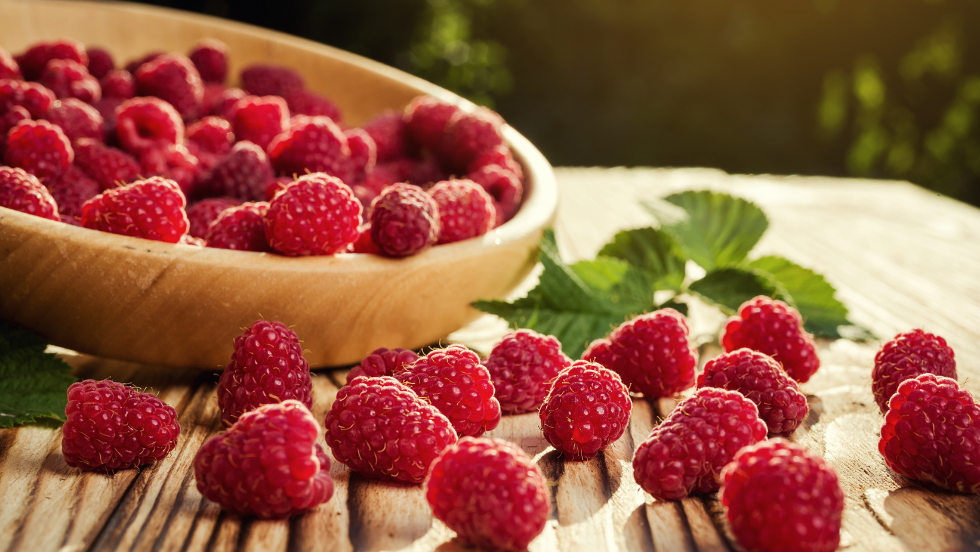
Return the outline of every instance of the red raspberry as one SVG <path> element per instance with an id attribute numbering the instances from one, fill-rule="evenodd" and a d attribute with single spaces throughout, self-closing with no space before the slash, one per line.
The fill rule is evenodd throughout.
<path id="1" fill-rule="evenodd" d="M 157 51 L 155 52 L 151 52 L 139 58 L 130 61 L 125 65 L 124 69 L 135 76 L 136 71 L 144 65 L 149 63 L 166 54 L 165 52 Z"/>
<path id="2" fill-rule="evenodd" d="M 32 82 L 26 82 L 6 79 L 0 81 L 0 114 L 5 113 L 15 106 L 21 106 L 27 109 L 32 119 L 40 119 L 47 111 L 56 99 L 55 94 L 40 84 Z"/>
<path id="3" fill-rule="evenodd" d="M 76 40 L 68 39 L 60 39 L 55 41 L 38 43 L 34 45 L 18 57 L 18 63 L 26 80 L 34 81 L 38 80 L 51 60 L 70 60 L 78 63 L 83 66 L 87 66 L 88 58 L 84 45 Z"/>
<path id="4" fill-rule="evenodd" d="M 115 70 L 110 72 L 102 78 L 100 82 L 102 89 L 103 98 L 110 97 L 124 99 L 129 99 L 135 96 L 136 86 L 135 82 L 132 76 L 128 71 L 122 70 Z"/>
<path id="5" fill-rule="evenodd" d="M 235 144 L 230 153 L 218 162 L 209 173 L 202 177 L 202 187 L 212 194 L 225 195 L 248 201 L 259 201 L 265 199 L 265 191 L 270 182 L 275 181 L 275 175 L 271 164 L 264 150 L 257 145 L 247 141 L 242 141 Z"/>
<path id="6" fill-rule="evenodd" d="M 571 365 L 573 361 L 561 351 L 561 345 L 555 337 L 541 334 L 527 328 L 506 334 L 493 348 L 485 364 L 491 375 L 495 390 L 495 395 L 500 402 L 502 411 L 506 414 L 516 414 L 537 411 L 551 387 L 551 383 L 560 372 Z"/>
<path id="7" fill-rule="evenodd" d="M 820 366 L 812 336 L 804 330 L 801 316 L 797 310 L 781 301 L 759 296 L 742 304 L 738 311 L 738 316 L 730 318 L 726 325 L 721 343 L 727 352 L 746 347 L 769 355 L 782 364 L 787 373 L 800 383 L 807 382 Z"/>
<path id="8" fill-rule="evenodd" d="M 2 160 L 6 145 L 6 136 L 8 131 L 22 121 L 26 121 L 31 120 L 30 115 L 26 108 L 16 105 L 11 107 L 8 111 L 0 116 L 0 160 Z"/>
<path id="9" fill-rule="evenodd" d="M 405 134 L 415 147 L 434 153 L 438 153 L 448 122 L 460 109 L 456 106 L 445 102 L 432 96 L 418 96 L 406 107 L 403 117 L 405 125 Z"/>
<path id="10" fill-rule="evenodd" d="M 499 115 L 485 108 L 480 108 L 472 113 L 458 112 L 447 123 L 440 151 L 441 158 L 447 166 L 457 172 L 462 173 L 480 155 L 504 143 L 501 131 L 504 121 Z"/>
<path id="11" fill-rule="evenodd" d="M 48 190 L 58 206 L 58 212 L 63 222 L 66 216 L 76 220 L 81 216 L 81 208 L 84 203 L 101 192 L 99 184 L 76 165 L 72 165 L 69 169 L 57 179 L 49 181 L 47 185 Z"/>
<path id="12" fill-rule="evenodd" d="M 110 189 L 86 202 L 82 208 L 81 222 L 84 227 L 107 232 L 171 243 L 176 243 L 187 233 L 188 221 L 184 209 L 187 201 L 176 182 L 160 177 L 152 177 L 123 187 Z"/>
<path id="13" fill-rule="evenodd" d="M 437 242 L 440 229 L 438 206 L 432 198 L 418 187 L 410 184 L 396 184 L 385 189 L 383 193 L 373 200 L 370 211 L 371 237 L 383 255 L 391 257 L 404 257 L 418 253 Z"/>
<path id="14" fill-rule="evenodd" d="M 268 244 L 277 251 L 288 256 L 313 255 L 331 255 L 345 250 L 358 237 L 358 228 L 361 223 L 361 206 L 350 189 L 341 180 L 323 173 L 311 173 L 303 176 L 282 190 L 272 199 L 265 221 L 265 233 Z"/>
<path id="15" fill-rule="evenodd" d="M 73 144 L 81 138 L 89 138 L 102 141 L 103 137 L 103 118 L 95 108 L 75 98 L 69 98 L 62 100 L 56 101 L 47 112 L 44 118 L 62 129 L 69 141 Z"/>
<path id="16" fill-rule="evenodd" d="M 550 496 L 545 478 L 536 464 L 518 446 L 500 439 L 464 437 L 446 449 L 435 461 L 425 483 L 426 498 L 435 516 L 455 532 L 462 544 L 483 549 L 514 551 L 524 550 L 533 539 L 543 531 L 550 514 Z"/>
<path id="17" fill-rule="evenodd" d="M 216 39 L 203 39 L 191 51 L 188 56 L 198 72 L 203 82 L 208 83 L 224 83 L 227 77 L 228 67 L 228 45 Z"/>
<path id="18" fill-rule="evenodd" d="M 333 484 L 330 474 L 331 461 L 317 441 L 319 426 L 306 406 L 296 401 L 288 400 L 278 404 L 265 405 L 241 417 L 230 429 L 209 439 L 198 451 L 194 460 L 194 469 L 198 492 L 228 511 L 243 516 L 253 516 L 266 519 L 283 519 L 326 502 L 333 496 Z"/>
<path id="19" fill-rule="evenodd" d="M 505 145 L 500 145 L 479 155 L 472 161 L 467 169 L 467 173 L 472 173 L 477 172 L 485 166 L 496 165 L 504 168 L 510 171 L 516 175 L 519 181 L 523 182 L 523 170 L 520 164 L 513 158 L 511 150 Z"/>
<path id="20" fill-rule="evenodd" d="M 241 205 L 243 202 L 235 198 L 227 197 L 217 197 L 204 199 L 190 205 L 186 210 L 189 222 L 189 235 L 200 238 L 205 238 L 207 234 L 209 226 L 224 210 Z"/>
<path id="21" fill-rule="evenodd" d="M 891 341 L 885 344 L 875 357 L 875 365 L 872 375 L 872 388 L 877 403 L 883 414 L 887 413 L 889 400 L 902 382 L 924 373 L 929 373 L 957 380 L 957 375 L 954 351 L 949 347 L 943 338 L 919 329 L 899 334 Z"/>
<path id="22" fill-rule="evenodd" d="M 95 47 L 86 49 L 86 53 L 88 57 L 87 69 L 90 74 L 97 79 L 101 79 L 115 69 L 115 62 L 111 54 L 106 49 Z"/>
<path id="23" fill-rule="evenodd" d="M 904 381 L 890 399 L 878 447 L 888 466 L 898 473 L 917 480 L 930 482 L 947 489 L 965 493 L 980 493 L 980 409 L 971 394 L 950 378 L 927 373 Z"/>
<path id="24" fill-rule="evenodd" d="M 412 390 L 392 377 L 357 377 L 341 389 L 325 419 L 326 439 L 335 459 L 354 471 L 368 476 L 417 484 L 423 482 L 430 465 L 445 448 L 457 441 L 457 435 L 450 421 L 436 408 L 417 396 Z"/>
<path id="25" fill-rule="evenodd" d="M 103 119 L 103 137 L 115 143 L 119 143 L 116 139 L 117 134 L 116 129 L 117 122 L 116 115 L 116 110 L 125 100 L 119 98 L 109 97 L 105 97 L 91 105 L 99 112 Z"/>
<path id="26" fill-rule="evenodd" d="M 245 91 L 238 88 L 229 88 L 223 90 L 215 100 L 210 114 L 231 120 L 235 104 L 241 99 L 249 95 Z"/>
<path id="27" fill-rule="evenodd" d="M 478 436 L 497 427 L 501 417 L 500 405 L 494 394 L 494 389 L 488 370 L 481 363 L 476 353 L 461 345 L 453 345 L 446 348 L 434 350 L 410 365 L 396 372 L 395 378 L 410 388 L 420 397 L 439 409 L 451 422 L 459 436 Z"/>
<path id="28" fill-rule="evenodd" d="M 367 174 L 371 173 L 376 165 L 377 149 L 373 140 L 368 133 L 361 129 L 355 128 L 344 132 L 347 139 L 350 150 L 350 165 L 347 178 L 344 181 L 350 184 L 363 181 Z"/>
<path id="29" fill-rule="evenodd" d="M 348 384 L 357 377 L 364 376 L 370 377 L 393 376 L 397 371 L 414 363 L 420 357 L 415 352 L 402 348 L 388 349 L 383 347 L 375 350 L 362 360 L 361 364 L 353 368 L 348 374 L 346 380 Z"/>
<path id="30" fill-rule="evenodd" d="M 264 252 L 271 251 L 266 242 L 264 231 L 264 217 L 268 210 L 269 203 L 265 202 L 249 203 L 230 208 L 221 213 L 216 220 L 212 222 L 209 228 L 206 239 L 208 247 L 245 251 Z"/>
<path id="31" fill-rule="evenodd" d="M 235 137 L 239 140 L 248 140 L 265 149 L 274 138 L 286 130 L 289 120 L 289 111 L 283 98 L 272 96 L 259 97 L 255 96 L 246 96 L 236 102 L 233 108 L 231 122 L 233 126 Z"/>
<path id="32" fill-rule="evenodd" d="M 394 111 L 388 111 L 375 117 L 361 127 L 376 143 L 378 162 L 386 162 L 406 155 L 405 134 L 405 125 L 402 114 Z"/>
<path id="33" fill-rule="evenodd" d="M 722 470 L 741 448 L 766 439 L 767 426 L 759 417 L 756 405 L 738 392 L 714 388 L 701 388 L 691 397 L 682 401 L 636 450 L 632 464 L 636 482 L 648 493 L 660 500 L 679 500 L 693 493 L 711 493 L 719 489 Z"/>
<path id="34" fill-rule="evenodd" d="M 0 79 L 5 79 L 22 80 L 23 77 L 19 66 L 12 56 L 0 46 Z"/>
<path id="35" fill-rule="evenodd" d="M 391 162 L 377 164 L 373 170 L 367 174 L 362 184 L 376 195 L 378 195 L 386 188 L 397 183 L 407 182 L 410 174 L 414 165 L 413 161 L 407 159 Z"/>
<path id="36" fill-rule="evenodd" d="M 0 207 L 3 207 L 57 221 L 61 220 L 56 202 L 48 191 L 35 176 L 19 168 L 6 167 L 0 166 Z"/>
<path id="37" fill-rule="evenodd" d="M 59 127 L 46 121 L 22 121 L 8 131 L 4 159 L 8 166 L 22 168 L 44 181 L 57 178 L 69 169 L 74 159 L 74 152 L 68 139 Z"/>
<path id="38" fill-rule="evenodd" d="M 123 148 L 132 154 L 151 149 L 158 149 L 165 145 L 176 145 L 182 143 L 184 138 L 184 126 L 180 116 L 170 104 L 163 100 L 151 97 L 137 97 L 124 102 L 116 109 L 116 120 L 118 139 Z"/>
<path id="39" fill-rule="evenodd" d="M 288 130 L 274 138 L 267 148 L 274 167 L 282 175 L 300 175 L 308 172 L 324 172 L 332 176 L 345 177 L 349 166 L 351 152 L 345 135 L 333 121 L 326 117 L 297 117 Z"/>
<path id="40" fill-rule="evenodd" d="M 267 201 L 271 201 L 277 194 L 280 191 L 290 184 L 294 182 L 295 178 L 288 176 L 283 176 L 277 178 L 269 183 L 266 188 L 265 195 Z"/>
<path id="41" fill-rule="evenodd" d="M 427 157 L 413 163 L 411 170 L 408 176 L 408 181 L 413 184 L 424 187 L 449 179 L 449 177 L 442 169 L 437 159 L 433 157 Z"/>
<path id="42" fill-rule="evenodd" d="M 142 174 L 149 176 L 163 176 L 177 182 L 185 196 L 195 197 L 200 166 L 199 160 L 183 145 L 169 145 L 144 150 L 139 153 L 139 160 Z"/>
<path id="43" fill-rule="evenodd" d="M 76 98 L 87 103 L 93 103 L 101 98 L 101 87 L 97 79 L 89 74 L 85 66 L 71 60 L 51 60 L 45 69 L 39 82 L 52 91 L 59 99 L 70 98 Z"/>
<path id="44" fill-rule="evenodd" d="M 179 54 L 168 54 L 159 57 L 139 68 L 134 74 L 138 90 L 141 95 L 161 98 L 172 105 L 184 120 L 191 120 L 197 117 L 202 103 L 203 95 L 203 84 L 197 70 L 188 58 Z"/>
<path id="45" fill-rule="evenodd" d="M 235 141 L 235 136 L 231 129 L 231 124 L 226 120 L 220 117 L 208 116 L 194 123 L 186 128 L 186 145 L 188 149 L 200 162 L 202 171 L 207 171 L 213 168 L 230 150 Z"/>
<path id="46" fill-rule="evenodd" d="M 294 115 L 317 116 L 327 116 L 339 125 L 342 121 L 341 113 L 338 107 L 329 99 L 314 92 L 307 90 L 295 90 L 284 95 L 290 114 Z"/>
<path id="47" fill-rule="evenodd" d="M 787 375 L 780 364 L 766 354 L 743 348 L 729 353 L 725 353 L 707 362 L 703 373 L 698 376 L 697 388 L 712 387 L 738 391 L 756 404 L 759 410 L 759 416 L 766 424 L 770 435 L 789 435 L 805 420 L 809 409 L 805 395 L 799 391 L 797 382 Z"/>
<path id="48" fill-rule="evenodd" d="M 359 229 L 359 234 L 357 239 L 348 248 L 348 252 L 352 253 L 381 255 L 380 250 L 371 238 L 370 223 L 362 225 Z M 353 188 L 356 195 L 358 193 L 356 188 L 364 188 L 356 185 Z"/>
<path id="49" fill-rule="evenodd" d="M 256 63 L 243 68 L 240 77 L 243 89 L 251 95 L 260 96 L 286 96 L 291 93 L 305 88 L 304 80 L 299 73 L 292 69 L 283 66 L 270 64 L 260 64 Z"/>
<path id="50" fill-rule="evenodd" d="M 743 448 L 724 470 L 722 475 L 724 482 L 720 495 L 731 528 L 741 546 L 751 552 L 781 552 L 787 550 L 806 552 L 831 552 L 838 549 L 844 497 L 837 475 L 833 468 L 817 455 L 797 444 L 779 438 Z"/>
<path id="51" fill-rule="evenodd" d="M 428 191 L 438 206 L 440 223 L 439 244 L 456 242 L 483 235 L 495 227 L 496 214 L 493 199 L 482 187 L 469 180 L 449 180 L 438 183 Z"/>
<path id="52" fill-rule="evenodd" d="M 487 165 L 469 174 L 468 178 L 482 186 L 495 199 L 499 224 L 511 219 L 519 208 L 523 193 L 523 186 L 516 174 L 498 165 Z"/>
<path id="53" fill-rule="evenodd" d="M 638 316 L 616 328 L 607 339 L 594 341 L 581 357 L 586 360 L 593 360 L 618 373 L 631 391 L 641 393 L 648 399 L 672 396 L 694 385 L 697 362 L 697 353 L 689 338 L 689 331 L 684 316 L 675 310 L 667 308 Z"/>
<path id="54" fill-rule="evenodd" d="M 133 157 L 122 151 L 108 146 L 97 140 L 86 138 L 81 138 L 74 144 L 75 164 L 96 181 L 103 190 L 119 186 L 137 180 L 140 170 L 139 164 Z"/>
<path id="55" fill-rule="evenodd" d="M 87 380 L 74 383 L 67 390 L 68 401 L 65 410 L 67 420 L 63 427 L 62 450 L 66 464 L 88 471 L 107 471 L 132 468 L 162 460 L 175 448 L 180 432 L 176 411 L 157 397 L 146 393 L 140 393 L 128 386 L 110 381 Z"/>

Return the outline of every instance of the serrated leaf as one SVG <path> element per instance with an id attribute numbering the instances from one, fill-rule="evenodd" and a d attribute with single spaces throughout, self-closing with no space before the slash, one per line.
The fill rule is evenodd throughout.
<path id="1" fill-rule="evenodd" d="M 599 256 L 611 257 L 621 259 L 646 273 L 657 289 L 669 289 L 680 290 L 685 276 L 685 257 L 669 234 L 656 228 L 647 227 L 618 232 L 599 252 Z"/>
<path id="2" fill-rule="evenodd" d="M 67 389 L 76 379 L 70 375 L 71 367 L 54 355 L 42 352 L 47 345 L 37 335 L 5 321 L 0 327 L 0 427 L 8 427 L 47 419 L 65 421 L 65 407 L 67 403 Z"/>
<path id="3" fill-rule="evenodd" d="M 704 277 L 692 283 L 689 287 L 690 291 L 696 293 L 728 314 L 734 314 L 742 303 L 760 295 L 775 297 L 783 296 L 778 287 L 766 274 L 740 268 L 725 268 L 710 272 Z"/>

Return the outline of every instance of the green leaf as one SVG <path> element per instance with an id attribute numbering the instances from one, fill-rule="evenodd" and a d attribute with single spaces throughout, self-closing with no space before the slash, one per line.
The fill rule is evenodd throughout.
<path id="1" fill-rule="evenodd" d="M 651 227 L 618 232 L 612 240 L 600 250 L 599 255 L 621 259 L 646 273 L 656 288 L 680 290 L 685 276 L 685 263 L 686 259 L 671 236 L 665 232 Z"/>
<path id="2" fill-rule="evenodd" d="M 9 427 L 26 423 L 38 422 L 42 419 L 65 421 L 65 407 L 67 403 L 67 387 L 77 380 L 70 375 L 71 367 L 54 355 L 43 352 L 46 344 L 40 337 L 11 323 L 0 321 L 0 427 Z"/>
<path id="3" fill-rule="evenodd" d="M 775 282 L 764 273 L 740 268 L 726 268 L 707 273 L 705 277 L 692 283 L 689 287 L 690 291 L 698 294 L 708 302 L 715 305 L 728 314 L 734 314 L 742 303 L 760 295 L 774 297 L 783 295 Z"/>
<path id="4" fill-rule="evenodd" d="M 592 261 L 581 261 L 570 266 L 571 270 L 582 279 L 583 283 L 592 288 L 594 294 L 602 299 L 619 307 L 614 309 L 618 312 L 641 312 L 654 303 L 653 288 L 647 275 L 623 260 L 604 257 L 598 257 Z"/>

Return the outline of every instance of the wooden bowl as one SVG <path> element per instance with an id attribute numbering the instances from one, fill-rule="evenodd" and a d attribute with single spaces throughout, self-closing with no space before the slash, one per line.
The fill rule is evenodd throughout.
<path id="1" fill-rule="evenodd" d="M 554 174 L 546 160 L 526 139 L 507 126 L 504 135 L 525 169 L 527 191 L 523 206 L 512 220 L 480 238 L 436 247 L 401 261 L 360 254 L 300 258 L 168 244 L 79 228 L 0 208 L 0 317 L 35 330 L 55 344 L 89 354 L 139 362 L 215 369 L 228 364 L 234 337 L 258 318 L 279 320 L 297 331 L 311 366 L 335 366 L 356 363 L 377 346 L 415 348 L 437 341 L 480 315 L 469 304 L 479 298 L 502 298 L 529 274 L 537 259 L 537 244 L 544 228 L 553 219 L 557 202 Z M 472 105 L 450 92 L 392 68 L 311 41 L 224 20 L 146 6 L 120 3 L 0 1 L 0 46 L 17 53 L 36 41 L 67 37 L 110 49 L 119 63 L 154 50 L 186 52 L 199 40 L 211 36 L 230 45 L 232 76 L 244 65 L 262 61 L 284 64 L 302 72 L 310 88 L 331 97 L 341 108 L 348 124 L 357 126 L 385 109 L 402 109 L 415 95 L 430 94 L 472 110 Z"/>

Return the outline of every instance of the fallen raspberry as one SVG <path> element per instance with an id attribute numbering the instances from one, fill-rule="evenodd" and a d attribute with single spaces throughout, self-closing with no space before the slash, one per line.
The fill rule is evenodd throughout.
<path id="1" fill-rule="evenodd" d="M 162 460 L 175 448 L 180 432 L 176 411 L 157 397 L 146 393 L 140 393 L 124 384 L 108 381 L 85 380 L 71 384 L 67 392 L 68 400 L 65 410 L 67 420 L 63 427 L 62 450 L 66 464 L 88 471 L 107 471 L 132 468 Z"/>
<path id="2" fill-rule="evenodd" d="M 746 347 L 769 355 L 782 364 L 787 373 L 800 383 L 807 382 L 820 366 L 812 336 L 804 330 L 801 316 L 797 310 L 781 301 L 759 296 L 740 305 L 737 316 L 730 318 L 726 325 L 721 341 L 725 350 L 729 352 L 739 348 Z"/>
<path id="3" fill-rule="evenodd" d="M 358 182 L 362 182 L 368 174 L 372 172 L 376 164 L 376 146 L 372 138 L 364 130 L 355 128 L 344 132 L 347 139 L 350 152 L 348 176 L 344 179 L 347 183 L 352 185 Z"/>
<path id="4" fill-rule="evenodd" d="M 691 397 L 680 402 L 661 424 L 656 427 L 646 441 L 636 448 L 632 465 L 636 482 L 647 492 L 658 499 L 677 500 L 694 493 L 708 493 L 716 491 L 720 487 L 722 470 L 741 448 L 766 439 L 767 426 L 759 417 L 756 405 L 738 392 L 714 388 L 701 388 Z"/>
<path id="5" fill-rule="evenodd" d="M 287 130 L 273 139 L 267 148 L 274 168 L 282 175 L 301 175 L 307 172 L 322 172 L 341 178 L 346 176 L 349 166 L 351 152 L 345 135 L 333 121 L 326 117 L 296 117 Z"/>
<path id="6" fill-rule="evenodd" d="M 184 137 L 184 126 L 180 116 L 170 104 L 163 100 L 152 97 L 139 97 L 124 101 L 116 110 L 116 125 L 119 142 L 125 150 L 134 154 L 150 149 L 155 149 L 170 145 L 182 144 Z"/>
<path id="7" fill-rule="evenodd" d="M 124 99 L 129 99 L 135 96 L 136 89 L 136 85 L 132 76 L 128 71 L 122 70 L 111 71 L 100 80 L 103 98 L 110 97 Z"/>
<path id="8" fill-rule="evenodd" d="M 535 463 L 518 446 L 500 439 L 464 437 L 446 449 L 434 462 L 424 485 L 427 500 L 435 516 L 455 532 L 462 545 L 494 550 L 523 551 L 533 539 L 543 531 L 550 514 L 550 497 L 545 478 Z"/>
<path id="9" fill-rule="evenodd" d="M 95 108 L 75 98 L 69 98 L 56 101 L 46 113 L 44 119 L 60 127 L 66 136 L 72 144 L 82 138 L 89 138 L 102 141 L 103 137 L 103 118 Z"/>
<path id="10" fill-rule="evenodd" d="M 53 92 L 59 99 L 76 98 L 86 103 L 93 103 L 101 98 L 101 87 L 97 79 L 89 74 L 85 66 L 71 60 L 51 60 L 45 69 L 40 80 L 42 84 Z"/>
<path id="11" fill-rule="evenodd" d="M 360 364 L 352 369 L 347 375 L 346 382 L 350 383 L 354 378 L 362 376 L 373 377 L 394 376 L 395 372 L 414 363 L 420 357 L 415 352 L 401 348 L 389 349 L 381 347 L 375 350 L 362 360 Z"/>
<path id="12" fill-rule="evenodd" d="M 235 135 L 238 140 L 248 140 L 265 149 L 275 137 L 284 132 L 289 122 L 289 111 L 284 100 L 280 97 L 272 96 L 259 97 L 255 96 L 246 96 L 236 102 L 233 108 L 231 121 Z"/>
<path id="13" fill-rule="evenodd" d="M 376 144 L 378 162 L 386 162 L 406 155 L 405 134 L 405 125 L 401 112 L 389 111 L 375 117 L 362 126 L 363 130 L 369 134 Z"/>
<path id="14" fill-rule="evenodd" d="M 476 112 L 468 113 L 459 111 L 447 123 L 440 151 L 441 159 L 449 168 L 458 173 L 463 173 L 476 157 L 504 143 L 501 130 L 504 123 L 500 116 L 485 108 L 479 108 Z"/>
<path id="15" fill-rule="evenodd" d="M 391 377 L 358 377 L 340 389 L 325 420 L 326 440 L 335 458 L 353 471 L 369 476 L 418 484 L 423 481 L 433 461 L 447 447 L 457 441 L 457 435 L 450 421 L 436 408 L 417 396 L 412 390 Z"/>
<path id="16" fill-rule="evenodd" d="M 883 414 L 887 413 L 889 400 L 902 382 L 924 373 L 929 373 L 957 380 L 957 376 L 954 352 L 942 337 L 917 329 L 909 332 L 897 334 L 894 339 L 883 345 L 875 358 L 875 364 L 872 374 L 872 389 L 877 403 Z"/>
<path id="17" fill-rule="evenodd" d="M 172 105 L 185 121 L 197 118 L 203 98 L 203 84 L 197 70 L 188 58 L 179 54 L 165 54 L 141 66 L 134 74 L 138 90 L 141 95 L 158 97 Z"/>
<path id="18" fill-rule="evenodd" d="M 208 83 L 224 83 L 227 77 L 228 67 L 228 45 L 216 39 L 203 39 L 191 51 L 188 56 L 198 72 L 203 82 Z"/>
<path id="19" fill-rule="evenodd" d="M 268 210 L 269 203 L 265 202 L 247 202 L 240 206 L 230 208 L 221 213 L 210 225 L 206 239 L 207 247 L 245 251 L 262 252 L 271 251 L 266 242 L 264 231 L 264 218 Z"/>
<path id="20" fill-rule="evenodd" d="M 137 160 L 123 151 L 108 146 L 97 140 L 86 138 L 81 138 L 74 144 L 75 164 L 96 181 L 100 186 L 104 190 L 135 181 L 139 177 L 140 167 Z"/>
<path id="21" fill-rule="evenodd" d="M 5 79 L 22 80 L 23 77 L 18 64 L 11 55 L 0 46 L 0 79 Z"/>
<path id="22" fill-rule="evenodd" d="M 358 237 L 358 228 L 361 223 L 361 206 L 348 186 L 338 179 L 323 173 L 312 173 L 301 177 L 278 193 L 271 201 L 265 220 L 265 232 L 267 243 L 278 252 L 289 256 L 312 255 L 330 255 L 344 251 Z"/>
<path id="23" fill-rule="evenodd" d="M 86 54 L 88 57 L 87 69 L 90 74 L 97 79 L 101 79 L 116 68 L 115 62 L 110 52 L 102 48 L 95 47 L 86 49 Z"/>
<path id="24" fill-rule="evenodd" d="M 83 66 L 87 66 L 88 58 L 84 45 L 76 40 L 68 39 L 60 39 L 54 41 L 37 43 L 18 57 L 18 64 L 26 80 L 35 81 L 39 79 L 50 61 L 55 60 L 68 60 L 76 62 Z"/>
<path id="25" fill-rule="evenodd" d="M 336 124 L 340 125 L 342 121 L 341 113 L 338 107 L 329 99 L 314 92 L 307 90 L 294 90 L 283 95 L 291 115 L 320 116 L 325 116 L 331 118 Z"/>
<path id="26" fill-rule="evenodd" d="M 57 204 L 49 192 L 34 175 L 18 168 L 0 166 L 0 206 L 55 221 L 61 220 Z"/>
<path id="27" fill-rule="evenodd" d="M 260 96 L 286 96 L 293 92 L 306 88 L 302 77 L 295 70 L 278 65 L 257 63 L 245 67 L 240 74 L 242 88 L 251 95 Z"/>
<path id="28" fill-rule="evenodd" d="M 73 165 L 57 179 L 48 182 L 47 188 L 57 205 L 59 214 L 64 222 L 65 217 L 70 217 L 80 225 L 79 219 L 81 215 L 81 208 L 84 203 L 101 192 L 99 184 L 76 165 Z"/>
<path id="29" fill-rule="evenodd" d="M 483 235 L 493 229 L 496 219 L 496 213 L 492 197 L 480 186 L 469 180 L 449 180 L 438 183 L 427 191 L 438 205 L 440 225 L 438 244 L 452 243 Z"/>
<path id="30" fill-rule="evenodd" d="M 520 179 L 512 172 L 498 165 L 487 165 L 468 175 L 469 179 L 479 184 L 495 199 L 498 218 L 498 225 L 511 219 L 518 210 L 523 194 L 523 186 Z"/>
<path id="31" fill-rule="evenodd" d="M 561 350 L 561 345 L 555 337 L 538 333 L 532 330 L 522 329 L 505 335 L 493 348 L 485 364 L 492 378 L 496 396 L 500 403 L 503 414 L 516 414 L 537 411 L 551 387 L 552 382 L 562 370 L 570 366 L 573 362 Z"/>
<path id="32" fill-rule="evenodd" d="M 32 119 L 39 119 L 44 115 L 56 99 L 55 94 L 39 83 L 5 79 L 0 81 L 0 114 L 5 113 L 15 106 L 22 106 L 28 111 Z"/>
<path id="33" fill-rule="evenodd" d="M 278 404 L 268 404 L 244 415 L 228 430 L 209 439 L 199 450 L 193 462 L 197 488 L 203 496 L 235 514 L 268 519 L 279 519 L 288 517 L 328 501 L 333 496 L 333 484 L 330 474 L 331 461 L 317 441 L 319 426 L 310 411 L 298 401 L 288 400 Z"/>
<path id="34" fill-rule="evenodd" d="M 275 173 L 264 150 L 257 145 L 247 141 L 240 141 L 234 145 L 228 155 L 223 158 L 206 174 L 201 179 L 201 186 L 208 194 L 230 196 L 246 201 L 260 201 L 265 199 L 266 188 L 275 180 Z"/>
<path id="35" fill-rule="evenodd" d="M 431 197 L 416 186 L 408 184 L 396 184 L 385 189 L 382 194 L 373 200 L 370 211 L 371 237 L 383 255 L 391 257 L 403 257 L 416 254 L 437 242 L 440 229 L 438 206 Z"/>
<path id="36" fill-rule="evenodd" d="M 206 237 L 210 224 L 225 210 L 242 204 L 243 202 L 235 198 L 227 197 L 216 197 L 204 199 L 190 205 L 186 210 L 189 222 L 189 235 L 202 239 Z"/>
<path id="37" fill-rule="evenodd" d="M 188 222 L 184 209 L 187 201 L 176 182 L 160 177 L 152 177 L 123 187 L 110 189 L 86 202 L 82 208 L 81 222 L 84 227 L 107 232 L 171 243 L 177 243 L 188 230 Z"/>
<path id="38" fill-rule="evenodd" d="M 450 104 L 431 96 L 418 96 L 406 108 L 404 114 L 405 134 L 416 149 L 426 150 L 434 154 L 438 154 L 442 144 L 442 140 L 449 120 L 460 110 L 457 106 Z"/>
<path id="39" fill-rule="evenodd" d="M 790 550 L 813 552 L 831 552 L 838 549 L 844 497 L 836 472 L 823 459 L 799 445 L 779 438 L 743 448 L 722 473 L 724 483 L 720 493 L 720 498 L 733 533 L 742 547 L 751 552 L 779 552 Z"/>
<path id="40" fill-rule="evenodd" d="M 510 148 L 505 145 L 499 145 L 479 155 L 472 161 L 467 169 L 468 173 L 478 172 L 484 167 L 491 165 L 496 165 L 508 170 L 515 174 L 520 182 L 523 183 L 523 170 L 521 166 L 513 157 Z"/>
<path id="41" fill-rule="evenodd" d="M 23 169 L 37 176 L 42 182 L 57 178 L 67 171 L 74 159 L 74 152 L 70 142 L 60 127 L 46 121 L 22 121 L 8 131 L 4 159 L 6 165 Z"/>

